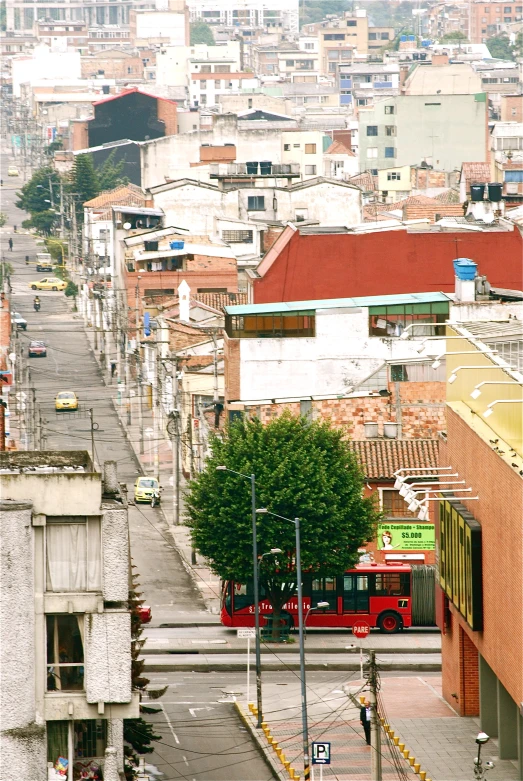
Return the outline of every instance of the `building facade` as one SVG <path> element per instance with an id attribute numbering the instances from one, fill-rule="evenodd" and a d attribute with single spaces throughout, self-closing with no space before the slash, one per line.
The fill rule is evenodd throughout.
<path id="1" fill-rule="evenodd" d="M 123 769 L 123 719 L 139 716 L 139 695 L 131 691 L 131 620 L 128 604 L 130 570 L 127 507 L 117 481 L 115 461 L 106 463 L 103 479 L 84 451 L 51 452 L 33 451 L 0 454 L 2 476 L 0 577 L 2 592 L 0 634 L 2 681 L 0 700 L 0 777 L 11 778 L 14 766 L 21 779 L 48 779 L 48 762 L 55 768 L 62 757 L 76 775 L 93 763 L 105 769 L 104 777 L 116 780 Z"/>

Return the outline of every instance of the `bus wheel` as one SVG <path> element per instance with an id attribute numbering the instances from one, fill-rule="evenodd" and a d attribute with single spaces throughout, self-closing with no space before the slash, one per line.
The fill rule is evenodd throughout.
<path id="1" fill-rule="evenodd" d="M 395 633 L 399 631 L 402 627 L 403 623 L 401 617 L 397 613 L 393 612 L 386 612 L 379 616 L 378 625 L 382 633 Z"/>

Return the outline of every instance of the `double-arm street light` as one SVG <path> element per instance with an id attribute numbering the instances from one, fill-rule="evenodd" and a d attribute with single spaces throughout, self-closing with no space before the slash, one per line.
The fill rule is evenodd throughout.
<path id="1" fill-rule="evenodd" d="M 272 512 L 265 508 L 254 509 L 256 514 L 268 514 L 288 522 L 293 523 L 295 527 L 296 543 L 296 571 L 298 602 L 299 642 L 300 664 L 301 694 L 302 728 L 304 781 L 309 781 L 310 777 L 310 767 L 309 746 L 306 691 L 305 656 L 304 649 L 304 626 L 303 603 L 302 584 L 301 553 L 300 518 L 291 519 Z M 322 603 L 318 603 L 323 607 L 326 606 Z"/>
<path id="2" fill-rule="evenodd" d="M 220 465 L 216 467 L 217 471 L 226 471 L 241 477 L 249 481 L 251 486 L 251 510 L 252 532 L 253 560 L 254 617 L 255 621 L 255 656 L 256 678 L 257 706 L 257 727 L 261 728 L 263 720 L 262 703 L 261 670 L 260 627 L 259 600 L 258 555 L 257 549 L 256 510 L 256 486 L 254 474 L 247 475 L 228 468 L 224 465 Z"/>

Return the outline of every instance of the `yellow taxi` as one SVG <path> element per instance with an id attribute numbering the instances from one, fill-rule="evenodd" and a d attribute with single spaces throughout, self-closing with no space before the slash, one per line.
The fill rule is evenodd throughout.
<path id="1" fill-rule="evenodd" d="M 47 277 L 40 280 L 31 282 L 28 286 L 33 290 L 44 290 L 63 291 L 66 287 L 66 283 L 62 280 L 56 277 Z"/>
<path id="2" fill-rule="evenodd" d="M 61 411 L 78 410 L 79 402 L 75 392 L 69 391 L 64 391 L 58 393 L 55 399 L 55 411 Z"/>
<path id="3" fill-rule="evenodd" d="M 135 502 L 146 502 L 151 503 L 154 497 L 159 495 L 159 484 L 156 479 L 148 477 L 138 477 L 135 483 L 134 490 L 134 496 Z"/>
<path id="4" fill-rule="evenodd" d="M 9 166 L 8 169 L 8 176 L 19 176 L 19 169 L 15 166 Z"/>

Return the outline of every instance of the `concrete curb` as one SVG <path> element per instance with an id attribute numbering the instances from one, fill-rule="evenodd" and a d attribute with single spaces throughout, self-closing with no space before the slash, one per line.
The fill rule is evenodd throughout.
<path id="1" fill-rule="evenodd" d="M 416 655 L 437 654 L 441 653 L 440 649 L 427 649 L 393 648 L 386 647 L 377 649 L 377 654 L 401 654 Z M 192 644 L 185 649 L 179 647 L 169 648 L 164 645 L 160 648 L 148 648 L 144 647 L 142 651 L 142 655 L 164 655 L 172 653 L 177 654 L 190 653 L 194 653 L 196 645 Z M 206 645 L 201 652 L 207 655 L 216 654 L 224 655 L 229 654 L 238 654 L 244 652 L 244 647 L 225 647 L 221 644 L 214 647 Z M 324 648 L 318 647 L 306 647 L 306 654 L 321 654 L 325 655 L 336 654 L 343 654 L 350 655 L 356 652 L 346 649 L 345 646 Z M 275 650 L 279 654 L 286 654 L 297 653 L 297 649 L 296 645 L 286 646 L 278 646 L 271 650 Z M 200 627 L 201 624 L 182 624 L 178 626 L 188 627 L 187 626 Z M 211 625 L 221 626 L 221 622 L 218 621 Z"/>
<path id="2" fill-rule="evenodd" d="M 420 764 L 405 746 L 400 737 L 396 735 L 394 730 L 382 718 L 380 719 L 383 731 L 385 735 L 385 739 L 390 742 L 392 751 L 396 748 L 404 760 L 408 771 L 409 770 L 419 776 L 420 781 L 431 781 L 427 776 L 427 772 L 422 770 Z"/>
<path id="3" fill-rule="evenodd" d="M 241 704 L 236 700 L 234 705 L 240 719 L 250 734 L 252 739 L 266 763 L 274 775 L 274 778 L 283 781 L 288 780 L 288 775 L 282 767 L 280 763 L 276 761 L 272 750 L 261 737 L 260 733 L 252 722 L 250 715 L 246 714 Z"/>
<path id="4" fill-rule="evenodd" d="M 154 654 L 152 659 L 144 659 L 144 672 L 213 672 L 217 671 L 230 672 L 244 672 L 246 667 L 245 663 L 199 660 L 197 652 L 191 661 L 171 662 L 161 663 L 154 661 Z M 381 662 L 379 666 L 381 671 L 405 671 L 428 672 L 441 672 L 441 663 L 421 663 L 411 664 L 396 662 Z M 355 672 L 360 670 L 359 664 L 337 662 L 331 663 L 327 662 L 317 663 L 306 663 L 306 670 L 313 671 L 332 671 Z M 261 669 L 266 672 L 275 671 L 298 671 L 300 667 L 299 662 L 264 664 L 262 659 Z"/>

